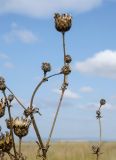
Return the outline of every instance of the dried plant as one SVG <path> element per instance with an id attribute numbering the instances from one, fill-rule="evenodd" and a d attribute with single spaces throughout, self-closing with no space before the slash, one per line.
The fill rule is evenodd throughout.
<path id="1" fill-rule="evenodd" d="M 104 106 L 106 104 L 106 100 L 105 99 L 101 99 L 100 101 L 100 105 L 98 110 L 96 112 L 96 118 L 98 119 L 99 123 L 99 143 L 97 145 L 93 145 L 92 148 L 93 154 L 97 155 L 96 156 L 96 160 L 99 160 L 100 154 L 102 154 L 101 149 L 103 143 L 102 142 L 102 132 L 101 119 L 102 118 L 101 114 L 101 110 L 102 106 Z"/>
<path id="2" fill-rule="evenodd" d="M 64 61 L 63 67 L 61 67 L 61 70 L 57 73 L 52 75 L 48 75 L 48 72 L 52 71 L 51 70 L 51 64 L 47 62 L 42 63 L 42 64 L 41 68 L 43 72 L 43 76 L 42 79 L 37 85 L 34 90 L 30 101 L 30 105 L 26 108 L 21 102 L 15 95 L 12 91 L 6 84 L 4 77 L 0 77 L 0 89 L 3 94 L 4 98 L 1 99 L 0 104 L 0 118 L 4 116 L 5 116 L 5 110 L 7 107 L 9 117 L 6 121 L 6 125 L 9 130 L 10 131 L 5 133 L 7 134 L 3 134 L 0 129 L 0 155 L 1 159 L 3 159 L 6 152 L 8 154 L 11 160 L 25 160 L 26 158 L 22 153 L 21 148 L 22 138 L 28 134 L 29 126 L 32 124 L 37 137 L 37 141 L 36 142 L 38 146 L 38 155 L 42 160 L 46 160 L 47 158 L 47 151 L 48 151 L 52 135 L 60 108 L 61 106 L 65 91 L 68 87 L 68 83 L 67 78 L 71 71 L 70 66 L 70 64 L 72 60 L 71 56 L 66 54 L 65 41 L 65 33 L 70 30 L 72 23 L 72 17 L 68 14 L 62 14 L 56 13 L 54 17 L 55 21 L 55 27 L 57 31 L 61 32 L 62 36 L 63 48 L 63 53 L 64 57 L 63 61 Z M 61 95 L 58 104 L 56 112 L 51 128 L 49 135 L 48 134 L 48 139 L 46 143 L 44 143 L 39 131 L 37 124 L 35 120 L 34 114 L 37 113 L 40 115 L 39 108 L 34 108 L 33 104 L 35 95 L 40 88 L 42 84 L 46 82 L 51 78 L 59 75 L 63 75 L 63 82 L 61 86 Z M 13 99 L 17 99 L 16 100 L 23 109 L 24 110 L 23 114 L 26 118 L 22 118 L 18 117 L 14 119 L 11 114 L 11 108 Z M 15 135 L 19 137 L 19 149 L 17 152 L 16 148 Z M 8 91 L 11 94 L 7 96 Z M 11 149 L 13 149 L 13 153 L 11 153 Z"/>

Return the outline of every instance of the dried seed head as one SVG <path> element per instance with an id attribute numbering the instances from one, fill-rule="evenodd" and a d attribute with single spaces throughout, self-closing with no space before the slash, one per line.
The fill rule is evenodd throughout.
<path id="1" fill-rule="evenodd" d="M 6 125 L 8 129 L 11 129 L 11 125 L 13 128 L 13 117 L 11 121 L 8 119 L 6 119 Z"/>
<path id="2" fill-rule="evenodd" d="M 93 154 L 99 154 L 100 152 L 100 147 L 96 145 L 97 146 L 93 145 L 92 148 Z"/>
<path id="3" fill-rule="evenodd" d="M 0 90 L 3 91 L 6 89 L 5 80 L 3 77 L 0 77 Z"/>
<path id="4" fill-rule="evenodd" d="M 62 14 L 56 13 L 54 17 L 55 21 L 55 26 L 57 30 L 57 31 L 61 32 L 65 32 L 69 30 L 70 30 L 72 23 L 72 17 L 68 14 Z"/>
<path id="5" fill-rule="evenodd" d="M 27 118 L 23 119 L 22 117 L 20 120 L 18 116 L 14 121 L 13 124 L 14 131 L 15 135 L 19 137 L 20 138 L 21 138 L 27 135 L 28 134 L 28 130 L 31 123 L 32 122 L 28 119 Z"/>
<path id="6" fill-rule="evenodd" d="M 4 152 L 10 153 L 9 152 L 12 148 L 12 137 L 10 133 L 8 132 L 5 133 L 7 134 L 2 134 L 0 137 L 0 149 Z"/>
<path id="7" fill-rule="evenodd" d="M 45 73 L 50 72 L 51 71 L 51 67 L 50 63 L 44 62 L 46 63 L 42 63 L 42 67 L 41 68 L 44 72 Z"/>
<path id="8" fill-rule="evenodd" d="M 101 106 L 106 104 L 106 100 L 105 99 L 101 99 L 100 102 L 100 104 Z"/>
<path id="9" fill-rule="evenodd" d="M 63 68 L 61 69 L 61 73 L 64 73 L 62 74 L 67 75 L 71 73 L 71 70 L 69 65 L 67 65 L 63 66 Z"/>
<path id="10" fill-rule="evenodd" d="M 14 95 L 10 94 L 8 97 L 9 102 L 13 101 L 14 97 Z"/>
<path id="11" fill-rule="evenodd" d="M 5 115 L 5 111 L 6 103 L 2 100 L 4 99 L 1 99 L 0 104 L 0 118 L 4 116 Z"/>
<path id="12" fill-rule="evenodd" d="M 101 118 L 101 114 L 100 110 L 97 110 L 96 112 L 96 116 L 97 120 L 99 118 Z"/>
<path id="13" fill-rule="evenodd" d="M 65 55 L 65 61 L 66 63 L 70 63 L 72 60 L 71 56 L 69 55 Z"/>

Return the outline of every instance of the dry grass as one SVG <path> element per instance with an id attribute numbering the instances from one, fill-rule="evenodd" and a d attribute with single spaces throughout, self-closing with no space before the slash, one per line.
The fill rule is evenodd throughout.
<path id="1" fill-rule="evenodd" d="M 92 154 L 91 147 L 93 144 L 94 143 L 84 142 L 57 142 L 59 143 L 55 143 L 51 144 L 51 146 L 49 150 L 48 156 L 48 160 L 96 160 L 96 156 Z M 102 148 L 103 154 L 101 154 L 100 160 L 116 160 L 116 142 L 109 143 L 105 142 Z M 29 143 L 23 143 L 22 148 L 23 153 L 27 156 L 27 160 L 36 160 L 37 146 L 37 145 L 31 142 Z"/>

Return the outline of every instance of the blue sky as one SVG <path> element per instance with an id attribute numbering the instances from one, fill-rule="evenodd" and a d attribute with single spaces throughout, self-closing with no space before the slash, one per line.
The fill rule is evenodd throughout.
<path id="1" fill-rule="evenodd" d="M 71 30 L 66 33 L 66 43 L 67 53 L 71 55 L 73 60 L 72 63 L 72 72 L 69 77 L 69 87 L 66 93 L 54 131 L 53 138 L 70 138 L 83 139 L 98 138 L 98 125 L 95 114 L 101 98 L 106 98 L 107 104 L 103 109 L 103 117 L 102 121 L 103 125 L 103 135 L 104 139 L 116 139 L 116 124 L 114 123 L 116 119 L 115 115 L 116 95 L 115 85 L 116 77 L 116 47 L 115 43 L 116 39 L 116 0 L 73 0 L 69 1 L 61 0 L 57 1 L 49 0 L 42 1 L 32 0 L 0 0 L 0 75 L 5 77 L 7 84 L 21 100 L 26 106 L 28 106 L 32 91 L 39 81 L 41 80 L 42 76 L 41 66 L 42 62 L 50 62 L 52 66 L 51 74 L 59 71 L 63 64 L 62 38 L 60 33 L 55 30 L 53 15 L 56 12 L 64 13 L 67 12 L 72 14 L 73 18 L 73 22 Z M 36 116 L 37 122 L 43 137 L 47 137 L 51 126 L 59 97 L 59 92 L 62 82 L 62 77 L 55 77 L 41 87 L 40 91 L 36 95 L 34 104 L 41 109 L 42 117 Z M 23 111 L 15 101 L 12 109 L 14 116 L 19 116 L 19 113 L 23 113 Z M 35 135 L 32 128 L 28 137 L 35 137 Z M 7 118 L 7 112 L 6 116 L 0 120 L 0 125 L 4 126 L 3 120 Z"/>

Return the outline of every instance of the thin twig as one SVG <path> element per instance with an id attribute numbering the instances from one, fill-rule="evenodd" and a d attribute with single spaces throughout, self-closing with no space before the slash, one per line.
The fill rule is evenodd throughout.
<path id="1" fill-rule="evenodd" d="M 19 138 L 19 157 L 21 157 L 21 146 L 22 138 Z"/>
<path id="2" fill-rule="evenodd" d="M 52 136 L 55 125 L 58 115 L 61 105 L 63 98 L 66 88 L 67 83 L 66 79 L 66 75 L 64 73 L 64 78 L 62 88 L 61 87 L 62 90 L 60 99 L 57 109 L 53 122 L 50 132 L 49 136 L 48 137 L 47 143 L 46 144 L 46 148 L 50 147 L 49 146 L 50 141 Z M 63 42 L 63 46 L 64 60 L 64 66 L 66 64 L 65 60 L 66 52 L 65 39 L 65 34 L 63 31 L 62 36 Z"/>
<path id="3" fill-rule="evenodd" d="M 65 90 L 62 90 L 62 92 L 59 103 L 57 109 L 54 119 L 50 132 L 46 145 L 46 148 L 50 147 L 49 146 L 49 145 L 51 138 L 55 125 L 58 114 L 60 109 L 63 97 L 64 93 Z"/>
<path id="4" fill-rule="evenodd" d="M 20 104 L 25 111 L 26 108 L 22 103 L 15 95 L 11 90 L 12 89 L 9 89 L 6 85 L 6 87 L 9 91 L 14 97 L 19 104 Z"/>

